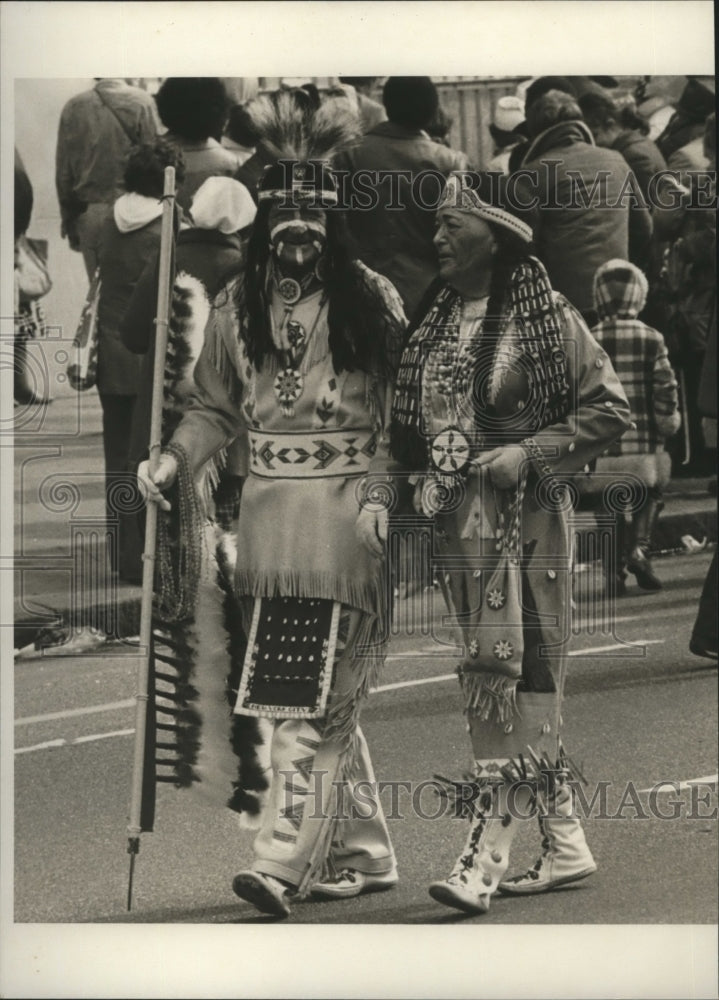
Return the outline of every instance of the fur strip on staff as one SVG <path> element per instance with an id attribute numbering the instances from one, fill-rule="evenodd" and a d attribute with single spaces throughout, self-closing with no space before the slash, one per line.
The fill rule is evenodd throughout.
<path id="1" fill-rule="evenodd" d="M 232 714 L 246 642 L 232 588 L 236 555 L 232 538 L 206 522 L 203 528 L 197 527 L 200 560 L 191 612 L 172 622 L 165 619 L 156 600 L 153 626 L 153 667 L 158 698 L 157 707 L 166 744 L 157 756 L 158 780 L 169 781 L 207 803 L 231 809 L 240 816 L 240 825 L 251 827 L 257 825 L 269 786 L 267 776 L 269 739 L 264 721 Z M 212 308 L 202 283 L 182 272 L 175 277 L 164 379 L 163 441 L 167 442 L 181 419 L 192 387 L 192 371 L 203 346 Z M 180 567 L 188 565 L 181 552 L 188 540 L 176 522 L 182 498 L 176 497 L 169 515 L 162 513 L 165 544 L 171 549 L 166 566 Z M 197 483 L 185 476 L 184 492 L 199 492 L 207 499 L 218 470 L 213 465 Z M 170 774 L 160 772 L 159 767 L 170 769 Z"/>
<path id="2" fill-rule="evenodd" d="M 269 787 L 267 780 L 270 724 L 261 719 L 233 714 L 240 672 L 244 658 L 246 641 L 232 587 L 234 556 L 232 541 L 208 524 L 206 530 L 205 558 L 192 617 L 164 629 L 161 620 L 157 619 L 154 634 L 154 666 L 159 695 L 173 701 L 173 721 L 170 733 L 174 754 L 171 760 L 175 787 L 186 789 L 205 803 L 229 808 L 240 815 L 241 826 L 254 827 L 259 820 Z"/>

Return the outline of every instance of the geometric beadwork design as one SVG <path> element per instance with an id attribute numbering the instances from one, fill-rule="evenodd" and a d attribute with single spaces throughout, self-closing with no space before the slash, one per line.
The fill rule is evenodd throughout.
<path id="1" fill-rule="evenodd" d="M 368 431 L 352 432 L 319 431 L 315 433 L 287 434 L 249 431 L 251 473 L 264 478 L 312 478 L 317 477 L 359 475 L 366 473 L 377 446 L 376 433 Z"/>

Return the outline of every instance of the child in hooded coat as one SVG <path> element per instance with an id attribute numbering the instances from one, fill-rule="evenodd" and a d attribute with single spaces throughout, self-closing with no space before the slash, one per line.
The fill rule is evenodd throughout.
<path id="1" fill-rule="evenodd" d="M 615 552 L 603 554 L 608 587 L 614 585 L 617 597 L 625 592 L 626 569 L 633 573 L 641 590 L 661 590 L 662 584 L 654 572 L 649 557 L 653 529 L 663 507 L 662 492 L 670 477 L 671 463 L 663 442 L 678 431 L 681 421 L 678 406 L 677 380 L 670 363 L 663 334 L 637 319 L 646 302 L 648 282 L 641 270 L 626 260 L 612 259 L 598 268 L 594 281 L 594 303 L 600 321 L 591 331 L 609 356 L 630 404 L 634 425 L 597 460 L 592 490 L 602 493 L 606 512 L 617 516 Z M 627 490 L 615 489 L 618 478 L 626 481 Z M 610 554 L 614 556 L 614 566 L 609 565 Z"/>

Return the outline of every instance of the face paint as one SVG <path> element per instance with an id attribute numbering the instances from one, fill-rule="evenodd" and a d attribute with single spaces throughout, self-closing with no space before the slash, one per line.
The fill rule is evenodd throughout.
<path id="1" fill-rule="evenodd" d="M 277 261 L 283 268 L 295 273 L 302 273 L 312 269 L 326 248 L 327 236 L 324 213 L 315 211 L 304 216 L 303 211 L 292 211 L 275 214 L 275 219 L 280 219 L 270 228 L 270 247 Z M 270 223 L 273 219 L 271 214 Z"/>
<path id="2" fill-rule="evenodd" d="M 311 220 L 286 220 L 279 223 L 272 228 L 270 234 L 270 242 L 275 243 L 279 235 L 284 233 L 286 235 L 291 234 L 297 238 L 300 238 L 306 234 L 313 234 L 323 241 L 326 239 L 326 227 L 323 222 Z"/>

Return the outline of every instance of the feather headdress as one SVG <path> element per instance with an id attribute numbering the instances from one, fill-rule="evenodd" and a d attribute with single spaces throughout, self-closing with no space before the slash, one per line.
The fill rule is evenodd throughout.
<path id="1" fill-rule="evenodd" d="M 267 168 L 260 184 L 259 199 L 283 200 L 289 197 L 308 199 L 321 197 L 326 203 L 337 203 L 337 186 L 330 167 L 331 160 L 360 137 L 359 118 L 348 108 L 343 108 L 333 101 L 323 105 L 313 112 L 302 105 L 292 92 L 281 92 L 272 96 L 263 96 L 248 104 L 246 109 L 258 136 L 258 144 L 273 161 Z"/>

